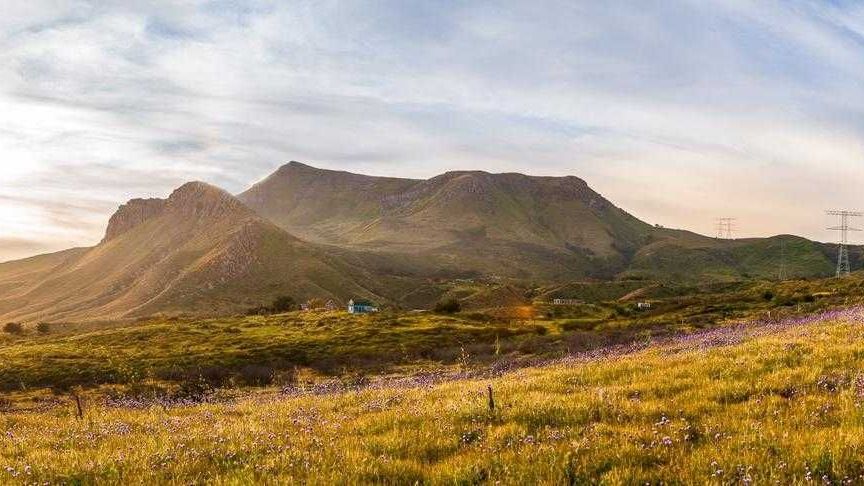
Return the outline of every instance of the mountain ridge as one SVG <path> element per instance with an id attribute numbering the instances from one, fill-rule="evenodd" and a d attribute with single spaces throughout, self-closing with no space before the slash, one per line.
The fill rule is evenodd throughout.
<path id="1" fill-rule="evenodd" d="M 592 189 L 585 180 L 574 176 L 532 176 L 514 172 L 450 171 L 428 179 L 406 179 L 370 176 L 317 168 L 291 161 L 251 188 L 237 196 L 251 208 L 280 227 L 304 240 L 393 259 L 422 267 L 433 267 L 455 275 L 488 275 L 541 280 L 641 278 L 700 280 L 705 279 L 768 278 L 780 264 L 780 252 L 765 247 L 766 242 L 779 241 L 787 237 L 720 240 L 684 230 L 669 229 L 650 225 L 622 209 Z M 825 276 L 832 270 L 833 246 L 813 242 L 799 246 L 800 255 L 787 255 L 807 262 L 797 268 L 801 276 Z M 676 268 L 668 263 L 670 253 L 692 263 L 693 267 Z M 753 274 L 735 260 L 758 261 Z M 747 252 L 770 252 L 754 260 Z"/>
<path id="2" fill-rule="evenodd" d="M 105 239 L 97 246 L 69 253 L 65 259 L 57 255 L 48 255 L 15 265 L 0 265 L 0 288 L 16 288 L 6 294 L 0 294 L 0 317 L 8 319 L 36 320 L 49 318 L 55 320 L 119 319 L 166 313 L 220 314 L 243 311 L 283 294 L 304 298 L 350 295 L 377 297 L 369 277 L 341 258 L 301 241 L 260 217 L 229 193 L 204 183 L 195 182 L 182 185 L 166 199 L 130 202 L 120 207 L 108 227 Z"/>
<path id="3" fill-rule="evenodd" d="M 576 176 L 557 177 L 478 171 L 451 171 L 425 180 L 374 176 L 326 170 L 292 161 L 237 196 L 203 182 L 184 183 L 164 199 L 133 199 L 120 206 L 109 220 L 103 240 L 97 245 L 0 264 L 0 319 L 37 320 L 125 319 L 160 314 L 224 315 L 259 306 L 280 295 L 290 295 L 300 300 L 316 297 L 345 301 L 356 296 L 386 303 L 428 306 L 439 292 L 436 282 L 478 278 L 493 282 L 539 284 L 629 279 L 689 283 L 775 277 L 782 262 L 791 276 L 812 277 L 831 275 L 837 247 L 791 236 L 723 241 L 689 232 L 651 226 L 613 204 Z M 861 248 L 852 249 L 853 264 L 860 262 Z"/>

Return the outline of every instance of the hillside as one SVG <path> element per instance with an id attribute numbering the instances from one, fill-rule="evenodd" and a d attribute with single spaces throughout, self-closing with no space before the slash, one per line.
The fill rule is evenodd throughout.
<path id="1" fill-rule="evenodd" d="M 386 256 L 396 272 L 449 274 L 454 276 L 493 275 L 521 278 L 563 279 L 614 275 L 655 230 L 616 207 L 577 178 L 531 177 L 519 174 L 491 174 L 483 172 L 450 172 L 428 180 L 387 179 L 318 169 L 292 162 L 238 197 L 252 208 L 287 231 L 313 241 Z"/>
<path id="2" fill-rule="evenodd" d="M 788 275 L 802 277 L 828 276 L 832 273 L 835 248 L 792 236 L 767 239 L 719 240 L 688 232 L 660 228 L 645 223 L 611 203 L 577 177 L 536 177 L 519 174 L 492 174 L 484 172 L 451 172 L 426 180 L 381 178 L 315 168 L 293 161 L 239 196 L 247 205 L 287 231 L 308 240 L 368 254 L 365 261 L 379 269 L 394 273 L 459 277 L 494 276 L 546 281 L 634 278 L 682 282 L 725 281 L 747 278 L 775 278 L 781 263 L 781 241 L 785 241 Z M 860 250 L 854 250 L 853 259 L 860 258 Z"/>
<path id="3" fill-rule="evenodd" d="M 176 190 L 167 199 L 134 200 L 121 207 L 111 219 L 104 240 L 96 247 L 69 251 L 0 265 L 0 320 L 55 320 L 116 319 L 167 313 L 221 314 L 241 311 L 265 303 L 281 293 L 300 298 L 316 297 L 346 299 L 357 295 L 374 297 L 375 293 L 368 288 L 377 284 L 354 265 L 294 237 L 261 218 L 230 194 L 203 183 L 189 183 Z"/>

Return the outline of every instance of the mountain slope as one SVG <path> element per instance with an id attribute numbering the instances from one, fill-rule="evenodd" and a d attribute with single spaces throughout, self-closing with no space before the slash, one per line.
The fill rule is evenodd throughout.
<path id="1" fill-rule="evenodd" d="M 238 197 L 246 204 L 290 233 L 321 243 L 388 256 L 392 264 L 414 273 L 434 271 L 441 273 L 498 275 L 527 278 L 569 278 L 591 276 L 610 276 L 620 270 L 654 229 L 623 211 L 589 188 L 585 182 L 575 177 L 532 177 L 519 174 L 491 174 L 483 172 L 450 172 L 428 180 L 378 178 L 318 169 L 292 162 Z"/>
<path id="2" fill-rule="evenodd" d="M 792 237 L 769 239 L 719 240 L 688 232 L 654 227 L 637 219 L 608 201 L 577 177 L 536 177 L 510 173 L 497 174 L 475 171 L 449 172 L 428 180 L 382 178 L 318 169 L 292 161 L 239 197 L 246 204 L 287 231 L 308 240 L 366 253 L 365 260 L 380 270 L 414 275 L 459 276 L 496 276 L 553 281 L 590 278 L 605 279 L 620 277 L 668 280 L 690 282 L 776 276 L 781 262 L 781 240 L 786 241 L 789 275 L 807 277 L 830 275 L 835 247 Z"/>
<path id="3" fill-rule="evenodd" d="M 230 194 L 203 183 L 189 183 L 178 189 L 166 200 L 134 200 L 125 205 L 112 217 L 104 240 L 96 247 L 44 256 L 0 266 L 0 296 L 0 320 L 72 320 L 125 318 L 163 313 L 221 314 L 241 311 L 268 301 L 279 294 L 289 294 L 299 299 L 314 297 L 346 299 L 357 295 L 376 297 L 365 285 L 372 280 L 354 265 L 294 237 L 261 218 Z"/>

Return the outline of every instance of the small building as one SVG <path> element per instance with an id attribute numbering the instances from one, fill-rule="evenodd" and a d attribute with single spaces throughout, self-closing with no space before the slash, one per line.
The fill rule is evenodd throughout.
<path id="1" fill-rule="evenodd" d="M 652 304 L 649 302 L 641 302 L 637 303 L 637 309 L 640 310 L 649 310 L 652 308 Z"/>
<path id="2" fill-rule="evenodd" d="M 338 309 L 339 305 L 335 302 L 332 300 L 328 300 L 325 305 L 325 310 L 330 311 L 334 311 Z"/>
<path id="3" fill-rule="evenodd" d="M 552 301 L 553 305 L 562 306 L 573 306 L 582 304 L 582 301 L 577 299 L 571 299 L 557 298 Z"/>
<path id="4" fill-rule="evenodd" d="M 365 300 L 355 300 L 351 299 L 348 303 L 347 309 L 349 313 L 353 314 L 374 313 L 379 311 L 378 307 L 373 303 L 369 301 Z"/>

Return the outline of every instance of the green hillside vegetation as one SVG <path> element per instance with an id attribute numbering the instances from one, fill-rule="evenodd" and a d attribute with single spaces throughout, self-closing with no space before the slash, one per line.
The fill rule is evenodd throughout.
<path id="1" fill-rule="evenodd" d="M 84 395 L 82 419 L 77 419 L 74 402 L 65 400 L 40 410 L 0 414 L 0 477 L 5 484 L 75 483 L 80 484 L 236 484 L 259 483 L 349 484 L 364 483 L 397 484 L 753 484 L 843 484 L 864 482 L 864 423 L 860 420 L 864 399 L 864 318 L 858 310 L 811 320 L 783 322 L 768 328 L 726 328 L 628 355 L 588 358 L 511 372 L 481 380 L 459 379 L 439 384 L 424 382 L 334 394 L 298 396 L 267 392 L 197 404 L 149 404 L 145 402 L 106 402 Z"/>
<path id="2" fill-rule="evenodd" d="M 662 240 L 641 249 L 636 255 L 629 269 L 622 274 L 622 278 L 647 278 L 680 283 L 696 283 L 708 281 L 733 281 L 745 279 L 769 279 L 777 277 L 781 264 L 785 261 L 787 273 L 790 277 L 809 278 L 831 275 L 836 268 L 836 246 L 823 244 L 792 236 L 780 236 L 766 239 L 718 240 L 681 243 L 682 239 Z M 853 248 L 852 256 L 856 263 L 860 260 L 861 248 Z"/>
<path id="3" fill-rule="evenodd" d="M 488 366 L 522 366 L 541 360 L 620 343 L 642 343 L 752 319 L 775 319 L 864 303 L 864 274 L 841 280 L 730 283 L 678 288 L 649 286 L 640 298 L 652 302 L 652 310 L 638 311 L 634 301 L 616 299 L 571 306 L 541 304 L 466 310 L 454 315 L 388 312 L 372 315 L 350 315 L 344 312 L 294 312 L 280 315 L 193 319 L 163 318 L 136 322 L 53 324 L 42 330 L 30 323 L 22 333 L 0 332 L 0 391 L 28 394 L 46 387 L 62 393 L 74 386 L 89 388 L 112 385 L 159 394 L 202 379 L 213 387 L 242 387 L 289 383 L 298 373 L 309 373 L 313 381 L 365 379 L 374 374 L 402 374 Z M 504 286 L 507 295 L 516 289 Z"/>
<path id="4" fill-rule="evenodd" d="M 538 335 L 537 327 L 528 324 L 479 321 L 464 318 L 428 315 L 350 315 L 343 312 L 295 313 L 273 316 L 257 316 L 196 321 L 160 320 L 104 329 L 45 336 L 32 333 L 25 336 L 5 334 L 0 353 L 4 367 L 0 377 L 0 390 L 9 392 L 48 387 L 64 391 L 75 385 L 94 386 L 104 384 L 136 385 L 146 382 L 183 382 L 204 379 L 214 386 L 268 385 L 302 368 L 310 369 L 317 376 L 339 376 L 347 379 L 373 372 L 419 370 L 441 363 L 457 364 L 463 355 L 494 354 L 492 347 L 497 340 L 502 344 L 501 353 L 507 353 L 527 344 L 534 352 L 542 349 L 541 343 L 529 342 Z"/>

